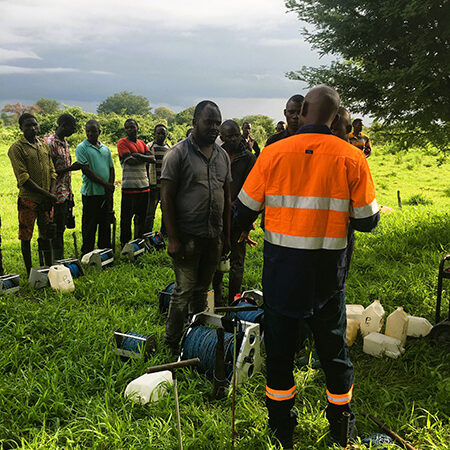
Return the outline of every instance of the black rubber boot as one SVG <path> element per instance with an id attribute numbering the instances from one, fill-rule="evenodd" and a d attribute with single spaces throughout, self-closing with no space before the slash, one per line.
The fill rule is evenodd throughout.
<path id="1" fill-rule="evenodd" d="M 340 445 L 346 445 L 345 440 L 352 441 L 357 437 L 357 429 L 355 423 L 355 416 L 349 404 L 340 406 L 329 403 L 326 409 L 326 415 L 330 425 L 330 435 L 332 443 L 336 443 Z M 344 418 L 343 413 L 346 413 L 350 414 L 348 428 L 348 434 L 343 428 Z"/>
<path id="2" fill-rule="evenodd" d="M 279 416 L 274 418 L 269 418 L 269 426 L 274 433 L 279 442 L 284 450 L 293 449 L 293 436 L 294 430 L 297 424 L 297 413 L 292 409 L 288 412 L 288 416 L 283 418 Z"/>

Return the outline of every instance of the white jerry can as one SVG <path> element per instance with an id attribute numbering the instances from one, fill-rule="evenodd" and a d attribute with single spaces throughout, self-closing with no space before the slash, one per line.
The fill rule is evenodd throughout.
<path id="1" fill-rule="evenodd" d="M 142 404 L 146 404 L 150 401 L 154 402 L 164 395 L 167 389 L 168 385 L 173 385 L 173 377 L 171 371 L 162 371 L 154 373 L 145 374 L 130 382 L 127 386 L 124 393 L 124 397 L 130 397 L 132 401 Z"/>
<path id="2" fill-rule="evenodd" d="M 364 310 L 361 317 L 360 324 L 360 329 L 363 336 L 364 337 L 373 332 L 377 333 L 381 330 L 385 313 L 384 309 L 381 304 L 379 300 L 376 300 Z"/>
<path id="3" fill-rule="evenodd" d="M 407 336 L 416 337 L 423 337 L 428 335 L 433 327 L 427 319 L 422 317 L 412 316 L 408 315 L 408 321 Z"/>
<path id="4" fill-rule="evenodd" d="M 50 267 L 48 274 L 48 279 L 51 287 L 55 290 L 63 292 L 67 291 L 69 292 L 74 291 L 75 287 L 71 273 L 69 268 L 61 264 Z"/>
<path id="5" fill-rule="evenodd" d="M 363 351 L 367 354 L 377 357 L 381 357 L 385 355 L 391 358 L 397 358 L 404 353 L 404 349 L 402 346 L 401 341 L 397 339 L 380 333 L 372 332 L 364 338 L 363 347 Z"/>
<path id="6" fill-rule="evenodd" d="M 357 319 L 348 318 L 347 321 L 346 336 L 346 340 L 349 347 L 353 345 L 353 344 L 356 339 L 358 331 L 360 327 L 360 323 Z"/>
<path id="7" fill-rule="evenodd" d="M 358 321 L 358 323 L 361 319 L 364 310 L 364 306 L 357 304 L 347 304 L 346 307 L 346 312 L 347 320 L 350 319 L 354 319 Z"/>
<path id="8" fill-rule="evenodd" d="M 390 314 L 387 318 L 386 322 L 385 335 L 395 338 L 401 341 L 403 347 L 405 345 L 407 336 L 408 322 L 409 321 L 408 316 L 404 311 L 402 307 L 398 307 L 397 309 Z"/>

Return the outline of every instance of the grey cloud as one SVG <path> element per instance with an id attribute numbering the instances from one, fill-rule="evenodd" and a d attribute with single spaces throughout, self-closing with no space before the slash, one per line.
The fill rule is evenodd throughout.
<path id="1" fill-rule="evenodd" d="M 304 91 L 304 85 L 285 79 L 284 73 L 304 65 L 318 65 L 318 58 L 301 39 L 298 33 L 299 23 L 292 15 L 286 16 L 282 2 L 249 0 L 244 8 L 241 1 L 231 0 L 221 2 L 218 10 L 195 7 L 196 1 L 186 2 L 175 0 L 169 6 L 139 0 L 119 7 L 116 3 L 101 1 L 92 2 L 83 10 L 86 0 L 76 2 L 41 0 L 39 9 L 29 9 L 23 0 L 5 2 L 17 17 L 10 22 L 9 30 L 20 38 L 28 39 L 26 49 L 40 57 L 0 66 L 1 81 L 5 96 L 21 99 L 46 97 L 59 99 L 69 99 L 80 104 L 95 105 L 113 93 L 126 90 L 148 97 L 152 104 L 188 106 L 203 98 L 234 98 L 230 105 L 237 105 L 237 99 L 277 99 L 289 97 L 293 92 Z M 5 46 L 10 51 L 25 51 L 21 45 L 11 43 Z M 37 23 L 41 31 L 33 35 Z M 0 101 L 5 100 L 0 92 Z"/>
<path id="2" fill-rule="evenodd" d="M 41 59 L 36 53 L 30 50 L 12 50 L 8 49 L 0 48 L 0 62 L 11 61 L 9 60 L 31 59 Z"/>

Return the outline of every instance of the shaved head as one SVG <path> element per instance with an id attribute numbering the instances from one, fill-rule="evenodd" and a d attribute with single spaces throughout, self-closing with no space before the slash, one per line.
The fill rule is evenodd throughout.
<path id="1" fill-rule="evenodd" d="M 337 113 L 340 102 L 340 97 L 336 90 L 326 85 L 320 85 L 311 89 L 306 95 L 301 115 L 302 115 L 302 120 L 304 125 L 312 124 L 319 125 L 326 125 L 330 127 Z"/>

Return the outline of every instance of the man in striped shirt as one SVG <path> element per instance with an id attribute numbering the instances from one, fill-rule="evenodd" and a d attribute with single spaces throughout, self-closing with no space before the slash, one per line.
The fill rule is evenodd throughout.
<path id="1" fill-rule="evenodd" d="M 349 135 L 349 142 L 356 147 L 363 151 L 367 159 L 370 156 L 372 152 L 370 140 L 368 136 L 362 133 L 363 126 L 363 122 L 361 118 L 357 118 L 352 122 L 353 130 Z"/>
<path id="2" fill-rule="evenodd" d="M 144 229 L 150 186 L 146 166 L 149 163 L 154 163 L 154 158 L 150 153 L 143 141 L 137 138 L 137 134 L 139 129 L 137 122 L 133 119 L 126 119 L 124 126 L 127 137 L 119 140 L 117 145 L 120 161 L 123 169 L 122 188 L 121 216 L 120 225 L 121 228 L 120 235 L 121 246 L 125 245 L 131 238 L 131 222 L 134 215 L 136 217 L 134 234 L 135 238 L 140 236 L 144 233 Z"/>
<path id="3" fill-rule="evenodd" d="M 163 124 L 157 124 L 154 129 L 154 141 L 150 142 L 147 146 L 150 153 L 155 159 L 155 164 L 149 165 L 150 192 L 147 211 L 147 215 L 145 223 L 145 230 L 148 232 L 153 230 L 156 209 L 161 198 L 161 177 L 162 161 L 166 153 L 171 147 L 165 142 L 168 134 L 167 127 Z M 161 233 L 166 236 L 166 230 L 162 218 L 161 219 Z"/>

